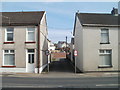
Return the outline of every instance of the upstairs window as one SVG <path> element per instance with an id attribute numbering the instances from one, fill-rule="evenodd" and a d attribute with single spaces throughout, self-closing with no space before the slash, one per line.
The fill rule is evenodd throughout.
<path id="1" fill-rule="evenodd" d="M 109 30 L 107 29 L 101 29 L 101 44 L 108 44 L 109 42 Z"/>
<path id="2" fill-rule="evenodd" d="M 27 28 L 27 35 L 26 39 L 28 40 L 25 41 L 30 41 L 31 42 L 35 41 L 35 28 Z"/>
<path id="3" fill-rule="evenodd" d="M 5 41 L 8 42 L 9 42 L 13 41 L 14 35 L 14 28 L 7 28 L 5 34 Z"/>

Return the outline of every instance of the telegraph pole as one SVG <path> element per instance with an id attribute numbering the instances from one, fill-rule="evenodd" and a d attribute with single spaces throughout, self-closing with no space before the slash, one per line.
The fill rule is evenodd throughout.
<path id="1" fill-rule="evenodd" d="M 67 57 L 67 35 L 66 37 L 66 59 Z"/>

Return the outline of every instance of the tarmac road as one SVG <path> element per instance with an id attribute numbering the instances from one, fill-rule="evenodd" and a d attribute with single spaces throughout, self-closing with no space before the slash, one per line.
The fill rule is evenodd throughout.
<path id="1" fill-rule="evenodd" d="M 118 88 L 119 84 L 118 83 L 118 78 L 116 74 L 114 77 L 114 75 L 107 73 L 89 73 L 84 74 L 80 73 L 78 74 L 74 74 L 74 69 L 70 63 L 65 59 L 58 59 L 58 60 L 51 63 L 50 66 L 50 72 L 45 72 L 42 74 L 7 74 L 3 75 L 2 80 L 2 87 L 5 88 Z"/>

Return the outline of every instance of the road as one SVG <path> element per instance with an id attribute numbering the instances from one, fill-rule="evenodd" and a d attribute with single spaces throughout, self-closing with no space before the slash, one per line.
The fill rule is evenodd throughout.
<path id="1" fill-rule="evenodd" d="M 64 59 L 60 59 L 60 60 L 52 62 L 50 65 L 50 71 L 49 73 L 45 73 L 40 75 L 36 77 L 20 77 L 22 76 L 18 77 L 17 75 L 4 76 L 2 78 L 2 86 L 5 88 L 14 88 L 12 87 L 17 88 L 118 88 L 118 77 L 101 77 L 97 76 L 97 77 L 82 76 L 78 74 L 74 74 L 74 69 L 70 63 L 66 60 Z"/>
<path id="2" fill-rule="evenodd" d="M 61 73 L 67 74 L 65 73 L 70 74 L 74 73 L 74 69 L 72 65 L 70 64 L 68 60 L 63 58 L 64 59 L 58 59 L 55 61 L 53 61 L 50 65 L 50 72 L 49 73 L 55 74 L 53 73 L 58 73 L 63 74 Z"/>
<path id="3" fill-rule="evenodd" d="M 15 87 L 17 88 L 21 87 L 34 88 L 56 88 L 60 87 L 67 88 L 97 88 L 95 87 L 100 88 L 117 88 L 118 86 L 118 78 L 116 77 L 93 77 L 79 78 L 81 77 L 64 78 L 60 77 L 62 78 L 37 78 L 33 77 L 35 78 L 31 77 L 3 77 L 2 83 L 3 85 L 3 87 L 13 87 L 11 88 Z"/>

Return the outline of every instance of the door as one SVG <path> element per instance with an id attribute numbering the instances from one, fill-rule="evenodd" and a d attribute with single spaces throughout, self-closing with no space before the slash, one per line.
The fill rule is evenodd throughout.
<path id="1" fill-rule="evenodd" d="M 34 52 L 35 54 L 34 49 L 29 49 L 27 50 L 26 59 L 26 72 L 34 73 L 35 72 L 35 68 L 34 61 L 35 56 Z"/>

